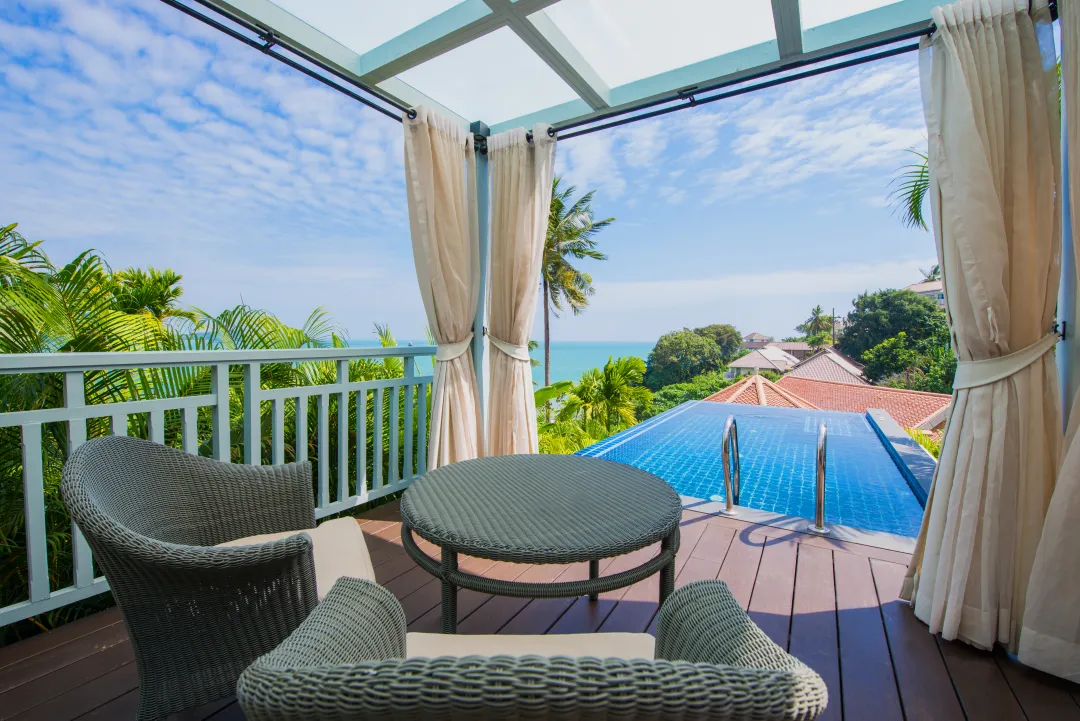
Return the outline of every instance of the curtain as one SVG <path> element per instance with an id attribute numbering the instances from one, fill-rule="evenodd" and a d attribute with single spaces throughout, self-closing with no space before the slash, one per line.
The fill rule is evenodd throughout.
<path id="1" fill-rule="evenodd" d="M 1076 574 L 1080 557 L 1080 443 L 1077 439 L 1077 429 L 1080 424 L 1080 393 L 1072 401 L 1066 455 L 1050 503 L 1032 571 L 1018 654 L 1023 663 L 1075 682 L 1080 682 L 1080 577 Z M 1061 39 L 1061 68 L 1064 105 L 1067 117 L 1067 150 L 1068 194 L 1064 201 L 1070 204 L 1073 248 L 1080 245 L 1080 104 L 1080 9 L 1075 2 L 1059 3 Z M 1071 268 L 1067 272 L 1080 273 L 1080 268 Z"/>
<path id="2" fill-rule="evenodd" d="M 1047 0 L 1006 0 L 963 0 L 931 11 L 937 29 L 921 53 L 923 94 L 928 129 L 932 214 L 953 346 L 959 360 L 953 402 L 937 470 L 902 594 L 933 633 L 988 649 L 999 642 L 1015 653 L 1023 617 L 1028 581 L 1058 469 L 1062 439 L 1052 328 L 1060 266 L 1059 127 L 1054 49 Z"/>
<path id="3" fill-rule="evenodd" d="M 541 268 L 551 200 L 555 139 L 548 135 L 549 126 L 538 124 L 533 129 L 533 142 L 529 144 L 523 127 L 489 137 L 488 148 L 491 177 L 491 267 L 489 307 L 490 375 L 488 417 L 488 453 L 494 455 L 538 453 L 537 425 L 528 342 L 535 319 Z"/>
<path id="4" fill-rule="evenodd" d="M 414 259 L 418 282 L 431 333 L 438 344 L 431 401 L 430 432 L 427 458 L 430 469 L 483 455 L 480 403 L 471 352 L 472 330 L 479 295 L 480 271 L 475 158 L 471 133 L 423 107 L 417 107 L 415 119 L 403 114 L 406 186 Z"/>

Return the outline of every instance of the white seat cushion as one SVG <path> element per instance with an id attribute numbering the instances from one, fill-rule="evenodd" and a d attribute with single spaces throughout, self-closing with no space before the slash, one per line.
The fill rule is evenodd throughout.
<path id="1" fill-rule="evenodd" d="M 519 656 L 534 655 L 547 657 L 556 656 L 634 659 L 654 659 L 655 641 L 653 635 L 642 633 L 611 633 L 536 635 L 465 635 L 411 632 L 406 634 L 406 657 L 411 658 L 421 657 L 434 658 L 446 656 L 459 657 L 474 655 L 489 657 L 499 655 Z"/>
<path id="2" fill-rule="evenodd" d="M 318 597 L 321 601 L 340 577 L 352 577 L 375 581 L 374 571 L 368 550 L 359 524 L 349 516 L 324 522 L 315 529 L 266 534 L 242 538 L 217 545 L 222 546 L 238 546 L 255 545 L 289 537 L 301 532 L 309 534 L 313 542 L 314 562 Z"/>

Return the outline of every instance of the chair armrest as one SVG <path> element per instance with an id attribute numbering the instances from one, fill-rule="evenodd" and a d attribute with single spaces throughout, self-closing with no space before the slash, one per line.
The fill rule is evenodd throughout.
<path id="1" fill-rule="evenodd" d="M 274 650 L 260 658 L 255 664 L 277 669 L 313 666 L 352 664 L 374 660 L 405 658 L 406 620 L 401 604 L 390 591 L 368 580 L 344 577 L 336 582 L 327 595 L 293 633 Z"/>

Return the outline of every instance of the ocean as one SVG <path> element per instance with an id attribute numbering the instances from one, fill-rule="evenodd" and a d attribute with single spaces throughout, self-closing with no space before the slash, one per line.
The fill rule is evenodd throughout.
<path id="1" fill-rule="evenodd" d="M 589 369 L 602 367 L 610 357 L 635 356 L 645 359 L 654 346 L 654 342 L 630 341 L 553 341 L 551 356 L 551 382 L 562 380 L 578 380 L 583 373 Z M 350 345 L 360 347 L 378 346 L 378 340 L 350 340 Z M 538 385 L 543 385 L 544 370 L 542 366 L 533 368 L 533 380 Z M 426 345 L 428 341 L 417 341 L 399 340 L 399 345 Z M 536 359 L 543 362 L 543 345 L 531 354 Z"/>

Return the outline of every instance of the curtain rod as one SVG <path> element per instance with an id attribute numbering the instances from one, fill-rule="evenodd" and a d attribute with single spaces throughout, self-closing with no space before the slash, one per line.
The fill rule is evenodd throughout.
<path id="1" fill-rule="evenodd" d="M 233 23 L 256 35 L 258 39 L 252 38 L 177 0 L 161 0 L 166 4 L 206 24 L 288 66 L 308 76 L 388 117 L 401 122 L 400 115 L 386 108 L 300 63 L 274 50 L 275 46 L 284 48 L 294 55 L 401 112 L 407 111 L 407 107 L 360 82 L 277 36 L 271 31 L 204 0 L 194 0 L 199 4 L 216 13 Z"/>

